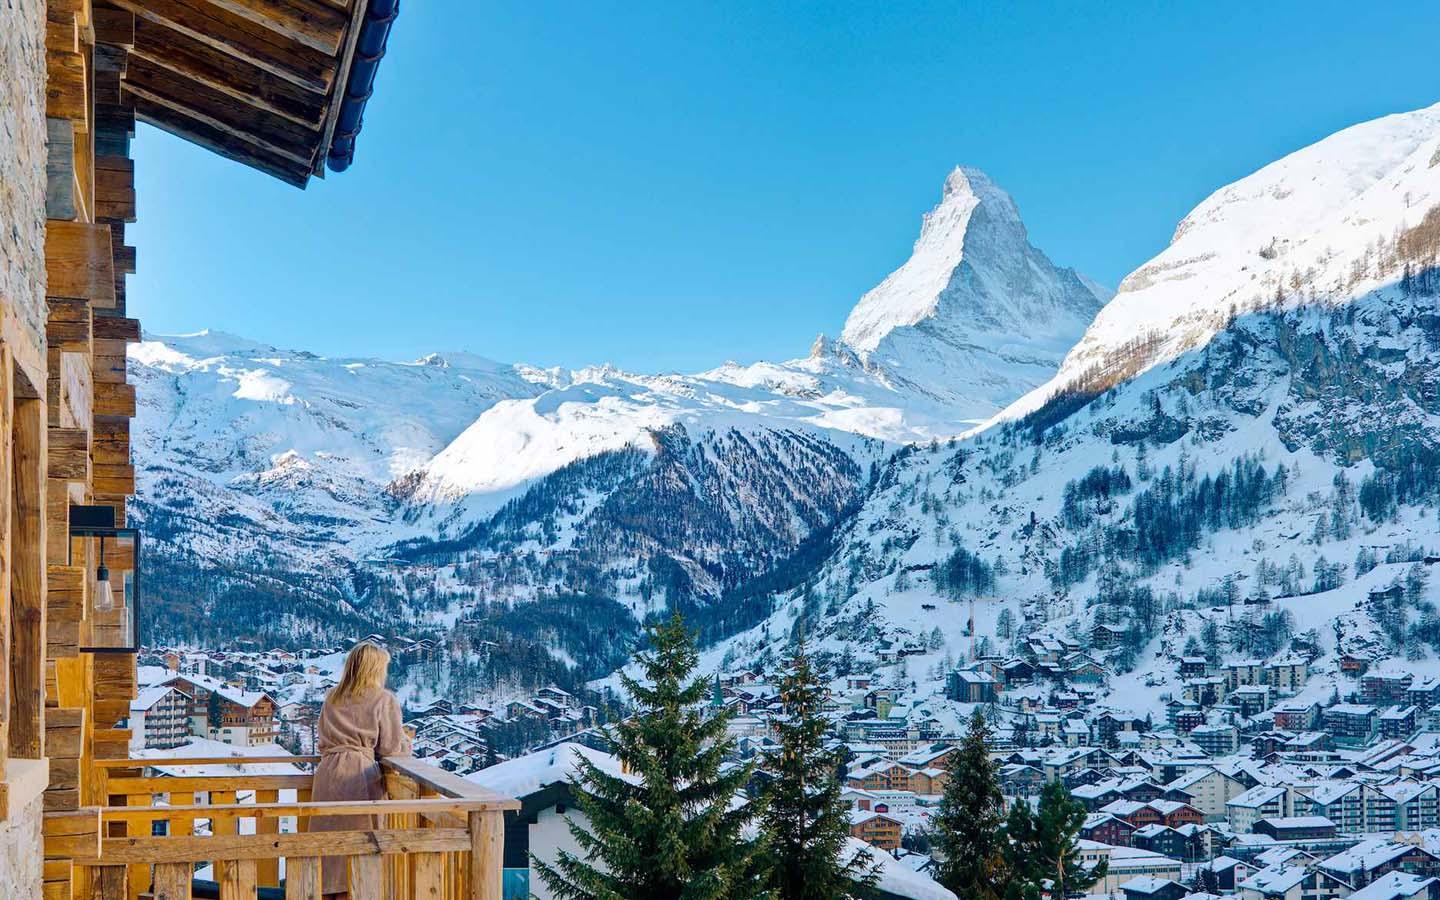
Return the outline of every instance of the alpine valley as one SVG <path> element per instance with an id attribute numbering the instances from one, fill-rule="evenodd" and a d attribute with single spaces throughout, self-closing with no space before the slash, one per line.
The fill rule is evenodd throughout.
<path id="1" fill-rule="evenodd" d="M 1181 691 L 1180 657 L 1308 661 L 1307 694 L 1332 695 L 1343 656 L 1440 675 L 1440 624 L 1431 569 L 1440 547 L 1440 105 L 1352 126 L 1213 193 L 1180 222 L 1168 247 L 1109 291 L 1032 247 L 1013 200 L 980 171 L 952 171 L 907 261 L 857 302 L 838 339 L 821 336 L 803 359 L 718 367 L 690 375 L 541 369 L 445 352 L 411 363 L 326 358 L 217 333 L 149 338 L 130 351 L 141 407 L 136 423 L 137 514 L 147 535 L 147 640 L 213 645 L 244 638 L 269 646 L 324 647 L 370 632 L 435 639 L 447 652 L 411 679 L 411 697 L 502 698 L 604 680 L 630 656 L 644 618 L 678 608 L 702 635 L 707 670 L 770 665 L 801 634 L 832 678 L 863 674 L 946 733 L 958 733 L 962 706 L 944 700 L 946 673 L 976 655 L 1080 654 L 1103 708 L 1158 717 Z"/>

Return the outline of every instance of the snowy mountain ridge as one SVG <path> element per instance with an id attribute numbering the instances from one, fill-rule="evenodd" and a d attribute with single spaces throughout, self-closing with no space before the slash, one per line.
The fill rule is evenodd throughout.
<path id="1" fill-rule="evenodd" d="M 218 333 L 148 339 L 131 353 L 142 403 L 135 436 L 141 514 L 167 538 L 168 583 L 185 582 L 197 566 L 212 573 L 203 590 L 215 595 L 235 572 L 239 592 L 297 594 L 317 609 L 337 605 L 348 617 L 382 616 L 414 606 L 413 585 L 389 578 L 398 564 L 443 568 L 430 589 L 458 616 L 456 598 L 479 588 L 514 601 L 534 600 L 555 591 L 545 577 L 492 583 L 487 567 L 525 568 L 533 557 L 550 559 L 563 584 L 610 594 L 632 612 L 646 608 L 656 584 L 708 606 L 817 541 L 858 501 L 870 467 L 898 446 L 956 435 L 1051 374 L 1059 359 L 1014 352 L 1004 331 L 1020 319 L 1060 347 L 1072 342 L 1099 301 L 1070 270 L 1057 270 L 1027 241 L 1012 200 L 977 170 L 952 173 L 906 271 L 924 268 L 932 283 L 904 288 L 902 319 L 868 353 L 821 335 L 807 356 L 783 362 L 732 363 L 694 374 L 636 374 L 606 364 L 566 372 L 499 363 L 462 353 L 430 354 L 413 363 L 326 358 Z M 862 298 L 855 322 L 903 299 L 884 285 Z M 455 557 L 469 554 L 485 562 L 481 570 L 449 571 Z M 662 509 L 682 527 L 675 531 L 649 522 Z M 889 352 L 902 333 L 906 354 Z"/>
<path id="2" fill-rule="evenodd" d="M 1168 248 L 1124 278 L 1113 300 L 1098 313 L 1051 380 L 1011 406 L 999 418 L 1011 418 L 1033 411 L 1058 391 L 1094 378 L 1096 369 L 1110 369 L 1109 382 L 1202 345 L 1239 313 L 1277 306 L 1294 308 L 1324 297 L 1342 303 L 1399 276 L 1385 267 L 1365 273 L 1358 265 L 1365 248 L 1416 225 L 1440 199 L 1440 104 L 1353 125 L 1288 155 L 1213 193 L 1180 221 Z M 1127 346 L 1148 339 L 1143 356 L 1117 371 L 1114 361 L 1128 355 Z"/>

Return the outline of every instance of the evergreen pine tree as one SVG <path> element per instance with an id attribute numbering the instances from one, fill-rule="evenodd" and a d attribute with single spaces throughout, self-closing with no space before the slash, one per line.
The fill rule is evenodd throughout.
<path id="1" fill-rule="evenodd" d="M 843 748 L 826 749 L 825 744 L 831 726 L 820 714 L 825 692 L 801 641 L 788 662 L 780 686 L 780 696 L 787 718 L 776 726 L 778 748 L 767 758 L 767 767 L 775 777 L 766 790 L 766 804 L 762 820 L 769 847 L 771 883 L 777 900 L 842 900 L 869 895 L 864 889 L 872 884 L 876 874 L 865 850 L 845 851 L 850 828 L 848 807 L 842 799 L 839 772 L 844 753 Z"/>
<path id="2" fill-rule="evenodd" d="M 1083 893 L 1105 875 L 1107 866 L 1104 860 L 1091 870 L 1081 862 L 1078 836 L 1087 814 L 1083 804 L 1073 798 L 1069 789 L 1057 779 L 1044 785 L 1038 807 L 1033 817 L 1033 835 L 1029 854 L 1037 876 L 1052 883 L 1050 895 L 1057 899 Z"/>
<path id="3" fill-rule="evenodd" d="M 1034 821 L 1028 802 L 1018 798 L 1011 806 L 1006 821 L 1002 843 L 1003 872 L 1005 877 L 1000 895 L 1005 900 L 1042 900 L 1041 881 L 1034 859 L 1035 828 Z"/>
<path id="4" fill-rule="evenodd" d="M 769 897 L 763 886 L 764 846 L 745 837 L 744 829 L 760 810 L 752 804 L 736 807 L 732 802 L 750 779 L 752 766 L 738 766 L 722 773 L 722 764 L 735 748 L 726 731 L 733 712 L 707 709 L 708 679 L 691 677 L 699 660 L 694 640 L 677 613 L 668 623 L 652 625 L 649 634 L 650 648 L 636 655 L 644 679 L 620 676 L 636 713 L 606 731 L 615 754 L 625 766 L 627 776 L 609 774 L 582 757 L 573 785 L 579 810 L 589 819 L 588 829 L 571 819 L 569 829 L 581 852 L 578 856 L 562 850 L 553 866 L 536 859 L 533 866 L 555 896 L 569 900 L 737 900 Z"/>
<path id="5" fill-rule="evenodd" d="M 995 762 L 991 759 L 987 743 L 991 728 L 978 706 L 971 716 L 968 731 L 960 748 L 953 754 L 940 805 L 933 823 L 936 833 L 936 845 L 942 858 L 936 867 L 935 876 L 938 882 L 967 900 L 998 900 L 1005 878 L 1001 829 L 1003 798 L 997 779 Z"/>

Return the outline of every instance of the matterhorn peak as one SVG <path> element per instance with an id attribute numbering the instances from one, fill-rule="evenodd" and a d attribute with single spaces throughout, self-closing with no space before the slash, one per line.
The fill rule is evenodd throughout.
<path id="1" fill-rule="evenodd" d="M 847 319 L 840 340 L 873 368 L 980 415 L 987 409 L 998 409 L 1023 392 L 1047 379 L 1109 295 L 1068 269 L 1058 267 L 1032 245 L 1014 200 L 982 170 L 960 165 L 947 174 L 939 203 L 924 216 L 920 234 L 908 261 L 862 297 Z"/>

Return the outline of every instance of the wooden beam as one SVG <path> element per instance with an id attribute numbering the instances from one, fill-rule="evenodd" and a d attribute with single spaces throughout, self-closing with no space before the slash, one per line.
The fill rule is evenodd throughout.
<path id="1" fill-rule="evenodd" d="M 335 56 L 340 48 L 348 18 L 345 14 L 328 5 L 310 0 L 208 0 L 211 4 L 264 27 L 289 40 L 305 45 L 330 56 Z"/>
<path id="2" fill-rule="evenodd" d="M 157 24 L 140 20 L 137 26 L 137 43 L 131 55 L 238 100 L 305 126 L 316 127 L 325 113 L 324 98 L 277 77 L 248 63 Z"/>
<path id="3" fill-rule="evenodd" d="M 128 343 L 138 343 L 141 339 L 141 328 L 138 319 L 109 315 L 96 315 L 93 319 L 93 331 L 95 340 L 105 340 L 122 341 Z"/>
<path id="4" fill-rule="evenodd" d="M 186 80 L 164 68 L 137 57 L 125 76 L 124 89 L 131 94 L 151 101 L 231 137 L 307 167 L 315 155 L 319 137 L 316 131 L 275 115 L 196 82 Z"/>
<path id="5" fill-rule="evenodd" d="M 77 858 L 77 864 L 84 865 L 127 863 L 166 863 L 218 859 L 232 860 L 308 856 L 369 856 L 378 858 L 379 854 L 410 854 L 420 852 L 455 852 L 471 850 L 467 829 L 417 829 L 405 831 L 343 831 L 257 836 L 251 835 L 226 835 L 182 837 L 139 837 L 103 838 L 98 858 Z"/>
<path id="6" fill-rule="evenodd" d="M 133 161 L 126 157 L 110 156 L 96 156 L 95 161 L 95 216 L 98 221 L 113 222 L 134 222 L 136 218 L 136 204 Z"/>
<path id="7" fill-rule="evenodd" d="M 70 220 L 76 218 L 75 177 L 74 157 L 75 153 L 73 122 L 66 118 L 47 118 L 46 209 L 47 219 Z"/>
<path id="8" fill-rule="evenodd" d="M 98 808 L 92 807 L 83 810 L 51 813 L 46 813 L 43 818 L 44 856 L 51 858 L 95 857 L 100 851 L 100 817 Z"/>
<path id="9" fill-rule="evenodd" d="M 67 50 L 49 50 L 47 54 L 46 117 L 71 119 L 78 131 L 87 131 L 90 106 L 89 83 L 88 73 L 84 58 L 81 54 Z"/>
<path id="10" fill-rule="evenodd" d="M 167 107 L 132 94 L 137 118 L 232 160 L 259 170 L 299 188 L 304 188 L 310 175 L 309 168 L 299 167 L 292 161 L 247 144 L 201 122 L 182 115 Z"/>
<path id="11" fill-rule="evenodd" d="M 115 5 L 133 12 L 137 17 L 159 24 L 318 94 L 327 94 L 335 77 L 335 59 L 308 47 L 291 42 L 262 26 L 211 5 L 205 0 L 111 0 Z"/>
<path id="12" fill-rule="evenodd" d="M 14 405 L 11 529 L 11 627 L 10 668 L 11 680 L 9 748 L 11 757 L 36 758 L 44 757 L 44 685 L 45 671 L 46 553 L 45 464 L 47 452 L 46 404 L 39 400 L 25 400 Z"/>
<path id="13" fill-rule="evenodd" d="M 113 305 L 115 301 L 114 284 L 115 280 L 110 228 L 105 225 L 47 219 L 45 250 L 47 282 L 46 293 L 48 297 L 85 300 L 101 305 Z"/>

